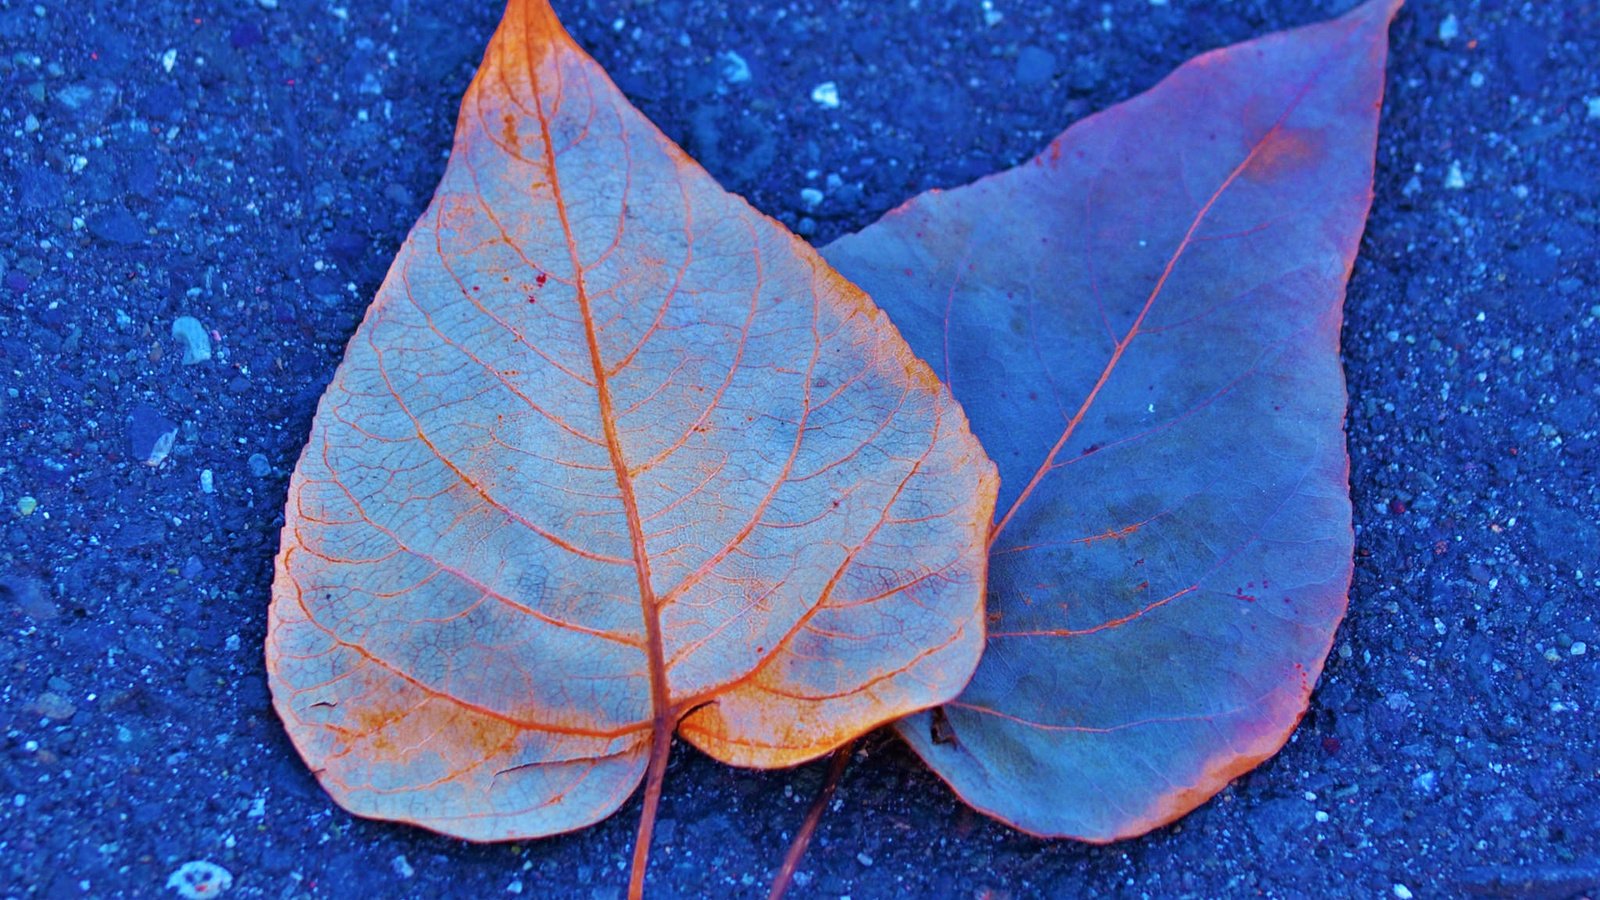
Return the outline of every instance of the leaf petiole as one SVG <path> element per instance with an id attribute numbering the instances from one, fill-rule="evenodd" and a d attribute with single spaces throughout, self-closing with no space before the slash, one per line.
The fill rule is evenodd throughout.
<path id="1" fill-rule="evenodd" d="M 837 788 L 856 742 L 852 740 L 836 749 L 831 756 L 824 780 L 802 825 L 791 844 L 770 889 L 768 900 L 780 900 L 786 893 L 813 837 L 820 820 Z"/>

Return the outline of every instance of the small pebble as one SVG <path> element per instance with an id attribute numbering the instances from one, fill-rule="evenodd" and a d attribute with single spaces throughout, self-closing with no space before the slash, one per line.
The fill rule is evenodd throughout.
<path id="1" fill-rule="evenodd" d="M 178 435 L 178 426 L 149 405 L 139 403 L 129 414 L 127 432 L 133 459 L 150 466 L 159 466 L 170 453 Z"/>
<path id="2" fill-rule="evenodd" d="M 807 187 L 801 190 L 800 195 L 802 202 L 809 208 L 814 208 L 822 202 L 825 196 L 823 192 L 815 188 Z"/>
<path id="3" fill-rule="evenodd" d="M 37 500 L 31 496 L 23 496 L 18 499 L 16 506 L 18 513 L 23 516 L 31 516 L 38 506 Z"/>
<path id="4" fill-rule="evenodd" d="M 837 84 L 831 80 L 817 85 L 812 89 L 810 96 L 812 101 L 824 109 L 837 109 L 841 104 L 840 94 Z"/>
<path id="5" fill-rule="evenodd" d="M 36 580 L 24 577 L 0 575 L 0 598 L 8 595 L 15 608 L 25 616 L 36 621 L 47 621 L 58 616 L 59 612 L 54 601 L 47 597 L 41 584 Z"/>
<path id="6" fill-rule="evenodd" d="M 53 721 L 63 721 L 72 717 L 77 711 L 76 706 L 69 700 L 54 692 L 44 692 L 38 696 L 30 706 L 31 710 Z"/>
<path id="7" fill-rule="evenodd" d="M 1465 188 L 1467 182 L 1460 166 L 1459 161 L 1453 161 L 1449 169 L 1445 179 L 1444 186 L 1449 189 L 1460 190 Z"/>
<path id="8" fill-rule="evenodd" d="M 866 853 L 863 852 L 858 853 L 856 858 L 861 865 L 869 867 L 874 864 L 874 858 Z"/>
<path id="9" fill-rule="evenodd" d="M 1045 49 L 1033 46 L 1026 46 L 1021 49 L 1016 60 L 1015 69 L 1015 78 L 1018 83 L 1024 85 L 1037 85 L 1045 83 L 1055 76 L 1057 60 L 1054 54 Z"/>
<path id="10" fill-rule="evenodd" d="M 176 890 L 179 896 L 188 900 L 199 900 L 215 897 L 227 891 L 232 885 L 233 877 L 230 872 L 217 864 L 206 861 L 188 861 L 181 866 L 170 875 L 166 885 L 168 889 Z"/>
<path id="11" fill-rule="evenodd" d="M 414 876 L 415 872 L 414 867 L 410 864 L 405 855 L 401 854 L 394 857 L 391 861 L 391 865 L 396 874 L 402 878 L 408 879 Z"/>
<path id="12" fill-rule="evenodd" d="M 1586 97 L 1585 101 L 1587 108 L 1587 116 L 1591 119 L 1600 119 L 1600 96 Z"/>
<path id="13" fill-rule="evenodd" d="M 1459 36 L 1460 30 L 1459 22 L 1457 18 L 1454 14 L 1449 14 L 1440 24 L 1438 30 L 1438 37 L 1441 42 L 1446 43 L 1450 42 Z"/>
<path id="14" fill-rule="evenodd" d="M 250 456 L 248 460 L 248 465 L 251 473 L 257 477 L 264 477 L 271 473 L 271 464 L 263 454 L 255 453 Z"/>
<path id="15" fill-rule="evenodd" d="M 723 80 L 729 84 L 741 84 L 751 80 L 751 71 L 745 59 L 735 51 L 725 51 L 718 54 L 718 58 L 721 63 L 721 73 Z"/>
<path id="16" fill-rule="evenodd" d="M 210 338 L 202 324 L 196 318 L 189 316 L 181 316 L 173 322 L 171 333 L 173 338 L 184 340 L 185 350 L 182 361 L 183 365 L 192 365 L 210 360 L 212 356 L 212 348 Z"/>
<path id="17" fill-rule="evenodd" d="M 1401 883 L 1395 883 L 1393 886 L 1393 895 L 1400 900 L 1412 900 L 1414 895 L 1410 889 L 1405 885 Z"/>
<path id="18" fill-rule="evenodd" d="M 278 8 L 279 4 L 279 0 L 257 0 L 257 4 L 262 8 L 268 10 L 274 10 Z"/>
<path id="19" fill-rule="evenodd" d="M 30 113 L 25 116 L 24 121 L 24 130 L 29 133 L 37 132 L 40 128 L 41 124 L 39 120 L 35 115 Z"/>
<path id="20" fill-rule="evenodd" d="M 1573 656 L 1581 656 L 1586 654 L 1587 650 L 1587 646 L 1585 642 L 1581 641 L 1575 641 L 1569 648 L 1568 653 Z"/>
<path id="21" fill-rule="evenodd" d="M 208 494 L 215 493 L 214 475 L 211 469 L 203 469 L 200 475 L 200 487 L 203 493 Z"/>

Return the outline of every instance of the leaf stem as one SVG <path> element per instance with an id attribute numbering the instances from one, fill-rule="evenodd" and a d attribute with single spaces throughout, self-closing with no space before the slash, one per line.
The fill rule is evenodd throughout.
<path id="1" fill-rule="evenodd" d="M 800 829 L 791 843 L 783 863 L 773 881 L 768 900 L 780 900 L 785 894 L 809 845 L 822 816 L 836 790 L 855 744 L 853 740 L 834 750 L 822 784 Z"/>
<path id="2" fill-rule="evenodd" d="M 648 765 L 646 791 L 632 860 L 628 896 L 632 900 L 641 900 L 650 847 L 666 769 L 672 743 L 673 723 L 671 718 L 658 715 L 655 723 L 650 761 Z"/>

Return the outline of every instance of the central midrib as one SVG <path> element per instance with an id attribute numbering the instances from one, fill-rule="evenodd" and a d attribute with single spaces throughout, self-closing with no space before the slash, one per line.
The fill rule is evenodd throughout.
<path id="1" fill-rule="evenodd" d="M 657 599 L 653 590 L 646 544 L 629 468 L 623 454 L 607 372 L 602 356 L 586 286 L 584 266 L 567 210 L 556 164 L 551 131 L 540 90 L 534 89 L 533 94 L 544 150 L 545 169 L 571 262 L 574 286 L 595 382 L 595 388 L 607 451 L 619 489 L 628 530 L 641 607 L 650 688 L 654 737 L 658 747 L 670 742 L 673 726 L 671 704 L 667 692 L 664 649 Z"/>
<path id="2" fill-rule="evenodd" d="M 1255 158 L 1267 141 L 1282 128 L 1320 78 L 1337 54 L 1330 54 L 1290 99 L 1283 111 L 1267 130 L 1253 142 L 1245 156 L 1228 174 L 1196 213 L 1184 235 L 1168 259 L 1153 288 L 1148 294 L 1134 320 L 1121 339 L 1116 341 L 1112 353 L 1092 387 L 1024 488 L 992 527 L 987 538 L 987 547 L 992 551 L 1001 534 L 1037 486 L 1055 466 L 1055 460 L 1081 423 L 1112 376 L 1125 352 L 1140 333 L 1144 322 L 1162 293 L 1171 275 L 1193 242 L 1196 234 L 1214 206 Z"/>

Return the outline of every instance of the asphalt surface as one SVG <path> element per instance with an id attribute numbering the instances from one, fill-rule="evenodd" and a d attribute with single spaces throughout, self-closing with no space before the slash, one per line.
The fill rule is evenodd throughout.
<path id="1" fill-rule="evenodd" d="M 457 103 L 499 13 L 496 3 L 0 0 L 0 830 L 0 897 L 157 896 L 186 860 L 226 867 L 236 897 L 620 896 L 639 802 L 580 834 L 513 845 L 475 846 L 345 815 L 300 764 L 270 709 L 259 648 L 287 477 L 344 343 L 442 170 Z M 1349 291 L 1345 338 L 1358 555 L 1351 610 L 1308 716 L 1285 751 L 1174 827 L 1103 849 L 1029 838 L 971 812 L 891 738 L 871 738 L 851 765 L 793 896 L 1440 896 L 1593 896 L 1600 888 L 1600 642 L 1595 599 L 1600 570 L 1600 3 L 1412 2 L 1395 26 L 1373 215 Z M 819 243 L 860 227 L 919 190 L 956 184 L 1025 159 L 1074 119 L 1132 95 L 1198 51 L 1344 11 L 1346 0 L 735 2 L 559 0 L 565 22 L 639 106 L 730 188 Z M 772 774 L 728 770 L 679 747 L 670 770 L 649 885 L 657 896 L 759 895 L 821 779 L 821 765 Z M 172 325 L 192 315 L 211 339 L 212 358 L 188 366 Z M 836 85 L 837 108 L 812 99 L 823 82 Z"/>

